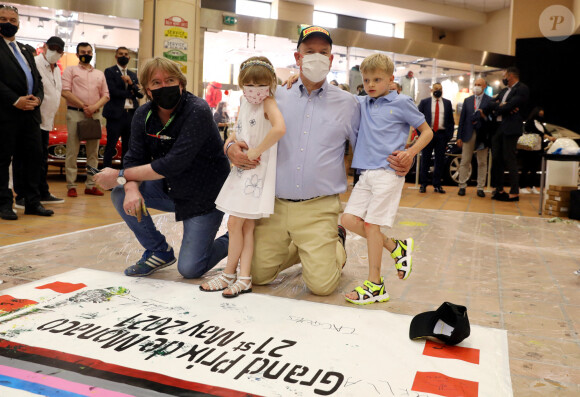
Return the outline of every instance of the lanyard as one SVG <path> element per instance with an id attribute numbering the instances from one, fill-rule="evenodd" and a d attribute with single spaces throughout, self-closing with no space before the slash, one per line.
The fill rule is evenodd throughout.
<path id="1" fill-rule="evenodd" d="M 148 134 L 146 130 L 146 127 L 148 120 L 152 114 L 152 110 L 149 110 L 149 111 L 146 117 L 145 126 L 145 130 L 146 134 L 152 137 L 153 137 L 164 140 L 168 140 L 173 139 L 173 138 L 166 135 L 159 135 L 171 124 L 175 117 L 175 114 L 173 114 L 161 130 L 155 134 Z"/>

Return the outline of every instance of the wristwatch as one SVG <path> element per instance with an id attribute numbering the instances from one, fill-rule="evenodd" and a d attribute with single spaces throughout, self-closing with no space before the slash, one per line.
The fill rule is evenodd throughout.
<path id="1" fill-rule="evenodd" d="M 117 179 L 117 183 L 120 185 L 122 185 L 126 184 L 127 181 L 125 177 L 124 176 L 124 169 L 121 169 L 119 172 Z"/>

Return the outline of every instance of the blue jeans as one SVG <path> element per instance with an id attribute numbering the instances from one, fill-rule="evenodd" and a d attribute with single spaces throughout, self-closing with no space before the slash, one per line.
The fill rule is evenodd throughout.
<path id="1" fill-rule="evenodd" d="M 183 238 L 178 260 L 178 271 L 185 278 L 198 278 L 214 267 L 220 260 L 227 256 L 228 250 L 229 237 L 227 233 L 217 239 L 214 239 L 222 221 L 223 214 L 220 210 L 215 209 L 209 213 L 183 220 L 184 229 Z M 140 244 L 146 249 L 154 252 L 165 251 L 169 248 L 165 236 L 159 232 L 150 216 L 143 216 L 141 222 L 138 222 L 136 217 L 127 215 L 123 209 L 125 194 L 123 186 L 118 186 L 112 191 L 111 198 L 117 211 L 135 235 Z M 167 212 L 175 212 L 175 206 L 173 200 L 163 191 L 163 180 L 141 182 L 140 191 L 147 207 Z"/>

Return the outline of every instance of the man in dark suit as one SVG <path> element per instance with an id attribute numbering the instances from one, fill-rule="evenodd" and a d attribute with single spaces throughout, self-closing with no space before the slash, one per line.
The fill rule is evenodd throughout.
<path id="1" fill-rule="evenodd" d="M 492 139 L 492 158 L 493 166 L 492 173 L 495 181 L 496 191 L 492 198 L 499 201 L 519 201 L 519 180 L 517 160 L 517 141 L 522 133 L 523 121 L 522 112 L 525 108 L 529 99 L 529 88 L 519 81 L 519 70 L 515 67 L 509 67 L 504 73 L 503 83 L 506 87 L 498 94 L 487 109 L 495 112 L 498 125 L 497 130 Z M 510 194 L 504 193 L 504 170 L 505 166 L 509 170 L 510 180 Z"/>
<path id="2" fill-rule="evenodd" d="M 474 95 L 468 97 L 464 100 L 461 112 L 457 135 L 457 139 L 456 143 L 458 147 L 462 148 L 461 161 L 459 169 L 459 185 L 458 196 L 465 196 L 468 177 L 468 172 L 474 151 L 476 151 L 478 167 L 477 174 L 477 195 L 480 197 L 485 197 L 484 188 L 486 182 L 489 146 L 491 121 L 479 111 L 479 109 L 488 107 L 492 101 L 492 98 L 484 93 L 487 84 L 483 78 L 477 78 L 474 83 Z"/>
<path id="3" fill-rule="evenodd" d="M 2 130 L 2 144 L 0 144 L 0 217 L 5 220 L 17 220 L 17 214 L 12 210 L 13 195 L 9 187 L 9 167 L 12 160 L 21 168 L 24 179 L 22 186 L 22 194 L 25 200 L 25 214 L 50 216 L 55 212 L 44 208 L 40 202 L 39 184 L 41 168 L 42 154 L 40 125 L 41 121 L 40 105 L 44 96 L 42 83 L 34 58 L 34 48 L 14 40 L 19 27 L 19 19 L 18 10 L 13 6 L 0 5 L 0 123 Z"/>
<path id="4" fill-rule="evenodd" d="M 131 124 L 135 111 L 139 106 L 137 98 L 143 98 L 143 94 L 139 91 L 140 87 L 138 83 L 137 75 L 133 72 L 128 70 L 127 66 L 130 59 L 129 50 L 125 47 L 119 47 L 116 51 L 115 56 L 117 64 L 105 70 L 105 76 L 111 100 L 104 105 L 103 114 L 107 121 L 107 144 L 105 150 L 103 162 L 103 167 L 112 167 L 112 158 L 114 158 L 117 143 L 120 136 L 122 143 L 122 158 L 128 150 L 131 131 Z"/>
<path id="5" fill-rule="evenodd" d="M 424 114 L 426 121 L 431 127 L 434 133 L 434 136 L 430 143 L 422 150 L 420 170 L 420 193 L 425 193 L 428 182 L 428 172 L 431 165 L 431 156 L 434 149 L 435 152 L 435 163 L 432 182 L 434 187 L 434 191 L 438 193 L 446 193 L 441 184 L 442 170 L 443 172 L 446 145 L 453 135 L 454 125 L 453 111 L 451 101 L 442 98 L 442 86 L 439 82 L 432 85 L 432 97 L 423 99 L 418 106 L 418 110 Z"/>

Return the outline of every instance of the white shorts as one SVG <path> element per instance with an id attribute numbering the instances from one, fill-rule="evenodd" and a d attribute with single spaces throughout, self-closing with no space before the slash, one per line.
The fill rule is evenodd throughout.
<path id="1" fill-rule="evenodd" d="M 367 223 L 385 226 L 392 227 L 395 219 L 405 181 L 404 177 L 397 176 L 394 171 L 381 169 L 363 171 L 351 194 L 344 212 L 354 215 L 361 218 Z"/>

